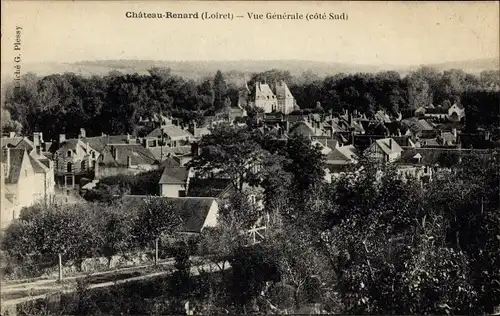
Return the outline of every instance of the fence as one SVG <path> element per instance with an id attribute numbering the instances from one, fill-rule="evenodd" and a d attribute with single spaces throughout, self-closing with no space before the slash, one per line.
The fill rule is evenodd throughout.
<path id="1" fill-rule="evenodd" d="M 30 254 L 25 255 L 25 258 L 21 262 L 10 257 L 4 252 L 2 254 L 2 265 L 0 269 L 4 279 L 11 283 L 16 282 L 23 282 L 56 277 L 61 281 L 64 277 L 87 273 L 110 271 L 119 268 L 126 267 L 130 267 L 148 264 L 158 263 L 162 260 L 172 257 L 175 248 L 173 240 L 165 238 L 158 243 L 156 249 L 139 249 L 118 254 L 106 257 L 102 256 L 78 259 L 69 259 L 62 255 L 54 255 L 41 257 Z M 193 252 L 192 244 L 187 242 Z"/>

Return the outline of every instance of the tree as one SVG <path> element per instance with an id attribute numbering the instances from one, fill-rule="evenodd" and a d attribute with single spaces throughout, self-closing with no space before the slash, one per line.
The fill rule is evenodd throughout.
<path id="1" fill-rule="evenodd" d="M 112 256 L 130 250 L 132 247 L 132 241 L 130 237 L 132 230 L 132 223 L 128 217 L 128 214 L 120 208 L 115 205 L 104 207 L 102 217 L 103 215 L 103 227 L 100 227 L 101 233 L 103 237 L 103 248 L 102 250 L 104 254 L 108 259 L 108 265 L 110 268 Z"/>
<path id="2" fill-rule="evenodd" d="M 219 176 L 231 179 L 233 186 L 237 191 L 242 192 L 244 184 L 249 182 L 249 179 L 256 173 L 255 166 L 259 164 L 264 154 L 258 143 L 254 139 L 252 134 L 254 132 L 246 128 L 236 127 L 224 124 L 219 124 L 213 128 L 210 135 L 205 135 L 200 142 L 199 146 L 201 150 L 201 154 L 194 158 L 190 165 L 191 166 L 203 173 L 215 173 Z"/>
<path id="3" fill-rule="evenodd" d="M 318 185 L 322 182 L 325 174 L 324 167 L 324 163 L 325 157 L 318 148 L 312 146 L 310 140 L 300 135 L 296 135 L 290 138 L 289 138 L 285 147 L 286 156 L 289 160 L 289 162 L 285 167 L 285 171 L 290 172 L 293 176 L 294 180 L 294 184 L 299 190 L 299 192 L 306 192 Z"/>
<path id="4" fill-rule="evenodd" d="M 222 71 L 218 70 L 214 78 L 213 82 L 214 82 L 213 86 L 214 94 L 214 107 L 216 111 L 219 111 L 223 109 L 227 104 L 226 100 L 228 96 L 227 87 L 224 77 L 221 72 Z"/>
<path id="5" fill-rule="evenodd" d="M 155 249 L 155 262 L 158 263 L 158 244 L 159 240 L 162 235 L 172 235 L 178 229 L 182 222 L 181 214 L 173 207 L 172 203 L 160 198 L 154 198 L 150 197 L 139 205 L 139 211 L 135 220 L 134 227 L 134 235 L 139 244 L 146 245 L 154 241 Z"/>
<path id="6" fill-rule="evenodd" d="M 10 112 L 2 107 L 1 112 L 1 129 L 3 133 L 6 133 L 13 132 L 17 134 L 20 134 L 22 130 L 22 124 L 15 120 L 12 120 L 10 113 Z"/>

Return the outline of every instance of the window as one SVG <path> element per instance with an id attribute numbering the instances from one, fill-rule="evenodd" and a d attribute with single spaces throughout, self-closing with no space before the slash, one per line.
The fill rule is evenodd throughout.
<path id="1" fill-rule="evenodd" d="M 91 154 L 92 158 L 94 158 L 95 160 L 96 155 L 94 151 L 93 150 Z"/>
<path id="2" fill-rule="evenodd" d="M 87 169 L 86 166 L 86 161 L 82 161 L 81 164 L 81 170 L 83 171 Z"/>
<path id="3" fill-rule="evenodd" d="M 95 169 L 96 167 L 96 162 L 94 159 L 92 162 L 92 169 Z"/>
<path id="4" fill-rule="evenodd" d="M 71 150 L 68 150 L 67 155 L 67 157 L 71 157 L 72 153 Z"/>
<path id="5" fill-rule="evenodd" d="M 67 172 L 72 172 L 73 166 L 74 165 L 70 162 L 68 162 L 67 165 Z"/>
<path id="6" fill-rule="evenodd" d="M 178 196 L 181 197 L 186 197 L 186 191 L 184 190 L 179 190 L 178 192 Z"/>

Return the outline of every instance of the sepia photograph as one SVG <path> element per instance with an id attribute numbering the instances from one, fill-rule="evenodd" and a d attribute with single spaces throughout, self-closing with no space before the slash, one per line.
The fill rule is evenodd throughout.
<path id="1" fill-rule="evenodd" d="M 396 315 L 500 315 L 500 1 L 104 1 L 1 1 L 1 138 L 0 315 L 281 315 L 285 314 Z"/>

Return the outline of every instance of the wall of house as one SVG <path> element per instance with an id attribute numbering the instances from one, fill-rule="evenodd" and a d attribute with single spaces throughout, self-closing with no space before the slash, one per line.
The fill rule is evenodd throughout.
<path id="1" fill-rule="evenodd" d="M 63 174 L 67 173 L 67 165 L 69 161 L 73 164 L 72 169 L 72 174 L 77 174 L 87 172 L 92 170 L 92 161 L 97 159 L 97 154 L 95 159 L 90 158 L 90 156 L 86 159 L 82 159 L 82 156 L 77 156 L 73 151 L 71 157 L 67 157 L 67 152 L 62 153 L 58 153 L 56 157 L 56 173 Z M 82 169 L 82 161 L 85 160 L 85 167 L 86 168 Z"/>
<path id="2" fill-rule="evenodd" d="M 204 223 L 203 227 L 216 227 L 218 223 L 219 210 L 219 206 L 217 202 L 215 201 L 213 201 L 211 206 Z"/>
<path id="3" fill-rule="evenodd" d="M 180 197 L 179 192 L 179 191 L 183 191 L 187 190 L 185 185 L 175 184 L 161 184 L 160 187 L 160 196 L 169 197 Z"/>
<path id="4" fill-rule="evenodd" d="M 259 99 L 255 100 L 255 106 L 263 109 L 265 113 L 271 113 L 273 108 L 276 108 L 277 110 L 277 100 L 275 99 L 268 99 L 270 100 L 264 99 Z"/>
<path id="5" fill-rule="evenodd" d="M 392 162 L 396 161 L 397 160 L 401 157 L 401 152 L 394 152 L 390 154 L 389 155 L 389 161 Z"/>
<path id="6" fill-rule="evenodd" d="M 99 166 L 95 174 L 95 179 L 99 179 L 110 176 L 123 175 L 135 175 L 142 172 L 149 170 L 150 170 L 154 167 L 152 165 L 151 168 L 147 169 L 121 167 L 117 167 Z"/>
<path id="7" fill-rule="evenodd" d="M 373 159 L 382 160 L 386 159 L 385 158 L 385 154 L 381 151 L 379 150 L 378 146 L 374 145 L 369 149 L 369 153 L 368 156 Z"/>
<path id="8" fill-rule="evenodd" d="M 21 166 L 19 179 L 17 184 L 12 184 L 7 186 L 8 191 L 14 193 L 16 197 L 14 204 L 20 208 L 30 206 L 39 198 L 40 194 L 40 190 L 39 184 L 37 181 L 36 175 L 29 160 L 26 156 Z M 16 219 L 19 215 L 17 211 Z M 43 190 L 42 186 L 41 190 Z"/>

